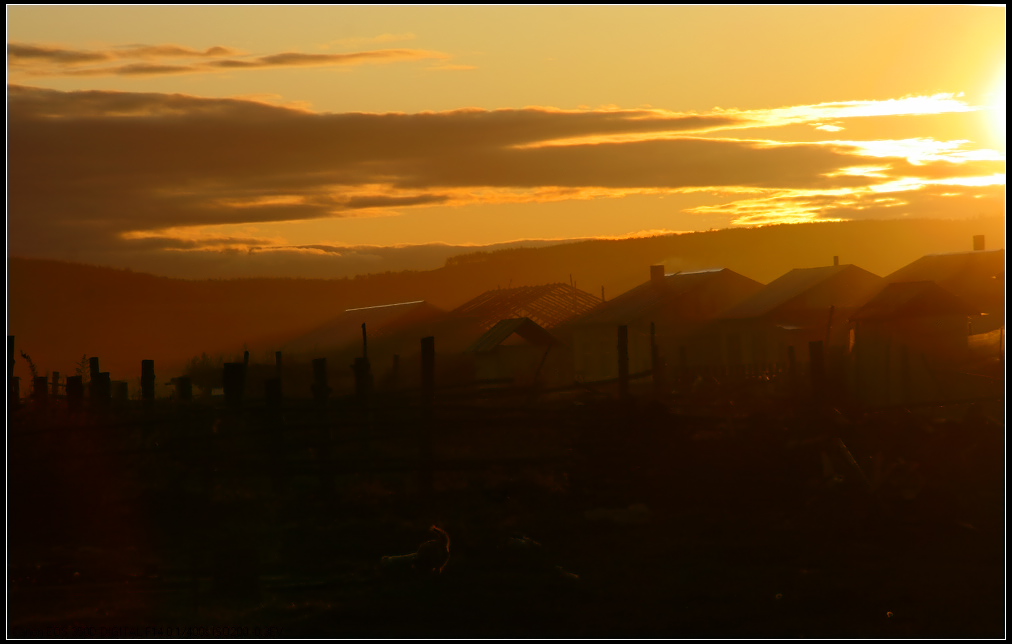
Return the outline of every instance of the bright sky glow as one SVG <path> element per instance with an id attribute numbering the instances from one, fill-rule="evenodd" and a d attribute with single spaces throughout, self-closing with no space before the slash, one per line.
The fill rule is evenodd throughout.
<path id="1" fill-rule="evenodd" d="M 486 244 L 518 239 L 616 238 L 656 231 L 900 216 L 952 216 L 1005 210 L 1005 7 L 943 6 L 639 6 L 538 7 L 534 6 L 8 6 L 8 241 L 11 254 L 83 259 L 100 263 L 137 253 L 182 255 L 229 250 L 309 253 L 356 245 L 394 246 L 429 243 Z"/>

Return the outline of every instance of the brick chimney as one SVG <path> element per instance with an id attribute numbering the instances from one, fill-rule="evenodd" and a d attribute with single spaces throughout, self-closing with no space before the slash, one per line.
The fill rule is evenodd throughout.
<path id="1" fill-rule="evenodd" d="M 651 265 L 650 268 L 650 281 L 655 284 L 663 282 L 665 277 L 665 267 L 662 265 Z"/>
<path id="2" fill-rule="evenodd" d="M 981 251 L 985 250 L 985 235 L 973 235 L 973 251 Z"/>

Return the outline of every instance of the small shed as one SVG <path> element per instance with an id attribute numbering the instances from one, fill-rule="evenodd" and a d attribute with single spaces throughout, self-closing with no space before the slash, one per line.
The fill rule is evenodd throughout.
<path id="1" fill-rule="evenodd" d="M 503 319 L 480 337 L 466 352 L 474 358 L 476 378 L 480 381 L 519 385 L 530 385 L 539 384 L 554 386 L 569 383 L 566 364 L 561 344 L 555 336 L 529 318 Z"/>
<path id="2" fill-rule="evenodd" d="M 957 398 L 952 390 L 956 385 L 951 376 L 956 368 L 969 358 L 969 322 L 979 312 L 963 298 L 930 281 L 892 283 L 852 315 L 852 390 L 859 399 L 868 404 L 887 405 Z"/>

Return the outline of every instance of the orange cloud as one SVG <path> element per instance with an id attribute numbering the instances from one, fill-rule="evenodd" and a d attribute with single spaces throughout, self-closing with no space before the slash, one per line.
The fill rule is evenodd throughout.
<path id="1" fill-rule="evenodd" d="M 8 63 L 17 66 L 45 63 L 67 66 L 105 62 L 122 59 L 139 58 L 202 58 L 232 56 L 242 53 L 238 50 L 219 46 L 210 47 L 204 50 L 198 50 L 173 44 L 159 45 L 137 45 L 99 50 L 74 50 L 53 46 L 22 43 L 10 43 L 8 47 Z"/>
<path id="2" fill-rule="evenodd" d="M 400 209 L 446 205 L 564 200 L 699 191 L 733 194 L 728 204 L 693 210 L 699 214 L 725 214 L 742 223 L 857 217 L 866 212 L 894 213 L 897 203 L 875 202 L 885 194 L 918 195 L 919 205 L 941 196 L 934 186 L 988 194 L 995 183 L 1004 183 L 1004 159 L 959 143 L 924 140 L 893 142 L 851 141 L 804 143 L 730 138 L 726 135 L 749 120 L 726 111 L 689 115 L 654 109 L 563 110 L 540 107 L 492 110 L 470 109 L 412 114 L 320 113 L 243 99 L 205 99 L 182 95 L 106 91 L 66 92 L 11 85 L 9 94 L 9 245 L 14 254 L 82 246 L 115 249 L 126 243 L 168 244 L 164 229 L 394 214 Z M 212 242 L 194 238 L 174 244 L 177 249 L 205 247 Z M 272 57 L 270 64 L 303 64 L 307 57 Z M 266 245 L 218 239 L 216 245 Z M 703 134 L 721 129 L 722 138 L 705 138 Z M 945 196 L 944 211 L 960 200 Z"/>
<path id="3" fill-rule="evenodd" d="M 171 44 L 151 46 L 143 45 L 96 50 L 74 50 L 51 46 L 17 43 L 8 45 L 8 56 L 12 71 L 32 76 L 150 76 L 180 74 L 212 73 L 221 71 L 295 67 L 323 67 L 386 63 L 415 60 L 450 59 L 450 55 L 440 52 L 416 49 L 388 49 L 332 54 L 318 54 L 295 52 L 243 57 L 238 50 L 219 46 L 199 50 Z M 160 59 L 194 59 L 183 63 L 148 62 Z M 137 58 L 141 61 L 122 64 L 108 64 Z"/>

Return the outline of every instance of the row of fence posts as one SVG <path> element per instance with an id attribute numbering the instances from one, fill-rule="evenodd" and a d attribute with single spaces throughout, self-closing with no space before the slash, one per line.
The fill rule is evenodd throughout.
<path id="1" fill-rule="evenodd" d="M 109 372 L 101 372 L 99 358 L 92 356 L 89 360 L 89 376 L 88 399 L 93 409 L 100 410 L 107 408 L 112 400 L 127 399 L 126 381 L 111 381 Z M 240 407 L 245 397 L 246 374 L 248 369 L 248 351 L 243 362 L 223 363 L 223 392 L 226 405 L 233 407 Z M 319 404 L 324 404 L 333 392 L 329 385 L 327 358 L 312 359 L 313 381 L 311 388 L 313 399 Z M 367 402 L 373 391 L 373 380 L 368 358 L 356 358 L 352 367 L 355 374 L 356 396 L 360 401 Z M 52 372 L 51 385 L 46 375 L 33 378 L 32 400 L 41 407 L 47 406 L 50 393 L 56 399 L 60 386 L 60 372 Z M 422 339 L 423 363 L 423 399 L 431 400 L 434 389 L 434 337 Z M 265 398 L 269 407 L 276 408 L 283 403 L 282 370 L 282 352 L 276 351 L 276 376 L 265 380 Z M 154 403 L 156 381 L 154 360 L 141 360 L 141 399 L 147 409 Z M 83 376 L 68 376 L 64 385 L 67 404 L 69 411 L 79 411 L 84 407 L 85 391 Z M 192 401 L 192 382 L 189 376 L 173 378 L 176 399 L 185 402 Z M 14 361 L 10 359 L 8 372 L 9 388 L 9 404 L 16 408 L 20 401 L 20 378 L 12 377 Z M 395 356 L 395 370 L 399 365 L 399 356 Z"/>
<path id="2" fill-rule="evenodd" d="M 68 410 L 76 413 L 85 407 L 85 388 L 84 379 L 82 375 L 68 376 L 65 383 L 61 383 L 61 372 L 55 371 L 49 376 L 33 376 L 32 381 L 32 390 L 30 396 L 33 405 L 40 409 L 46 409 L 51 401 L 60 398 L 60 390 L 62 386 Z M 109 372 L 101 372 L 99 358 L 92 356 L 89 360 L 89 374 L 88 397 L 91 408 L 97 411 L 107 410 L 112 403 L 125 401 L 128 397 L 128 383 L 124 381 L 112 381 Z M 146 408 L 150 408 L 155 398 L 154 360 L 142 360 L 141 377 L 141 398 Z M 10 385 L 8 403 L 10 409 L 16 409 L 20 404 L 20 379 L 12 376 L 14 359 L 9 362 L 8 378 Z M 189 377 L 177 379 L 177 390 L 193 391 L 189 388 Z M 9 338 L 8 348 L 12 347 L 12 342 Z"/>
<path id="3" fill-rule="evenodd" d="M 92 356 L 89 360 L 89 396 L 92 409 L 106 410 L 112 400 L 127 399 L 126 381 L 111 381 L 109 372 L 101 372 L 99 358 Z M 226 404 L 231 407 L 240 407 L 244 398 L 246 375 L 249 363 L 249 352 L 245 350 L 243 362 L 224 363 L 223 368 L 223 388 Z M 353 359 L 356 398 L 367 405 L 373 391 L 374 383 L 368 353 L 367 328 L 362 323 L 363 356 Z M 423 416 L 429 418 L 434 392 L 435 354 L 433 337 L 421 339 L 422 359 L 422 394 Z M 619 399 L 624 401 L 630 400 L 629 338 L 627 325 L 620 325 L 617 330 Z M 811 341 L 809 345 L 810 365 L 813 396 L 822 398 L 826 395 L 827 381 L 823 341 Z M 651 369 L 654 393 L 659 397 L 666 391 L 665 365 L 656 340 L 656 326 L 651 322 L 650 330 Z M 311 389 L 314 401 L 323 405 L 333 392 L 328 383 L 327 358 L 317 358 L 312 361 L 313 381 Z M 283 401 L 282 370 L 282 351 L 275 353 L 276 375 L 265 382 L 265 397 L 269 408 L 279 408 Z M 58 397 L 60 374 L 53 371 L 51 385 L 43 375 L 33 378 L 32 397 L 36 405 L 45 408 L 48 404 L 47 392 L 51 389 L 53 398 Z M 146 409 L 150 409 L 154 402 L 156 380 L 153 360 L 141 360 L 141 399 Z M 10 408 L 16 408 L 20 402 L 20 379 L 14 377 L 14 336 L 8 336 L 8 403 Z M 77 412 L 83 407 L 84 385 L 82 376 L 70 376 L 66 378 L 65 392 L 68 410 Z M 176 399 L 183 402 L 192 401 L 192 381 L 187 375 L 173 379 Z M 787 349 L 789 378 L 792 390 L 796 388 L 797 372 L 795 348 L 790 345 Z M 679 352 L 681 367 L 687 369 L 684 345 Z M 398 368 L 398 356 L 394 356 L 394 371 Z"/>
<path id="4" fill-rule="evenodd" d="M 375 386 L 368 353 L 368 341 L 366 324 L 362 323 L 363 355 L 355 358 L 351 366 L 355 382 L 355 398 L 367 408 Z M 223 368 L 223 393 L 227 405 L 234 407 L 241 406 L 244 397 L 246 375 L 250 353 L 246 352 L 242 363 L 224 363 Z M 430 414 L 435 387 L 435 340 L 432 336 L 421 339 L 422 373 L 421 395 L 424 414 Z M 327 358 L 316 358 L 311 361 L 313 376 L 311 388 L 312 397 L 317 404 L 325 404 L 333 392 L 329 384 Z M 265 380 L 265 398 L 269 407 L 276 408 L 283 403 L 282 362 L 282 352 L 278 350 L 275 354 L 276 376 Z M 394 355 L 394 376 L 399 371 L 399 356 Z"/>
<path id="5" fill-rule="evenodd" d="M 60 399 L 61 386 L 68 411 L 78 412 L 85 408 L 86 387 L 83 375 L 66 376 L 65 382 L 61 384 L 61 372 L 55 371 L 49 376 L 33 376 L 30 398 L 35 408 L 46 409 L 52 400 Z M 96 411 L 108 410 L 113 402 L 125 402 L 128 398 L 128 383 L 124 381 L 112 381 L 109 372 L 101 371 L 99 357 L 90 357 L 88 363 L 88 378 L 87 396 L 90 407 Z M 9 334 L 7 347 L 8 353 L 8 410 L 13 411 L 21 406 L 20 378 L 13 375 L 15 364 L 14 354 L 15 346 L 15 336 Z M 151 409 L 155 399 L 156 379 L 153 360 L 146 359 L 141 361 L 141 399 L 145 409 Z M 189 376 L 174 378 L 176 399 L 184 401 L 192 400 L 192 384 Z"/>

